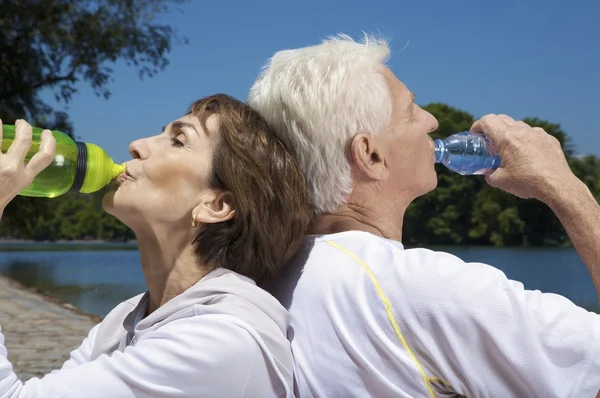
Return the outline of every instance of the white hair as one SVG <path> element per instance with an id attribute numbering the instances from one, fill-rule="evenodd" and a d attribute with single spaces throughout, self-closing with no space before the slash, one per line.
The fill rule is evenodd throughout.
<path id="1" fill-rule="evenodd" d="M 391 117 L 391 97 L 384 77 L 381 73 L 390 52 L 387 41 L 366 34 L 362 42 L 356 42 L 347 35 L 339 35 L 325 40 L 319 45 L 277 52 L 266 64 L 250 90 L 248 103 L 262 115 L 282 141 L 295 153 L 308 185 L 310 203 L 314 213 L 332 212 L 345 203 L 352 189 L 351 169 L 348 156 L 348 146 L 354 136 L 360 133 L 376 134 L 384 129 Z"/>

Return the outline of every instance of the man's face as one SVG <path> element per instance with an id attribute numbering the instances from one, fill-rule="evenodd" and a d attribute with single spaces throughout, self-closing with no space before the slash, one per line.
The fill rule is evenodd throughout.
<path id="1" fill-rule="evenodd" d="M 392 110 L 390 124 L 378 136 L 382 143 L 381 147 L 384 156 L 387 161 L 390 172 L 388 183 L 393 185 L 392 192 L 402 192 L 412 200 L 433 190 L 437 185 L 437 177 L 434 166 L 435 162 L 433 141 L 428 134 L 438 129 L 438 123 L 434 116 L 414 103 L 415 95 L 386 67 L 383 72 L 390 91 L 392 106 Z"/>

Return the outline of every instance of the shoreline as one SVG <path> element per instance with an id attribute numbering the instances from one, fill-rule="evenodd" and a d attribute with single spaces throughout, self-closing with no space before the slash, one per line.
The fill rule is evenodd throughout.
<path id="1" fill-rule="evenodd" d="M 78 245 L 108 245 L 137 247 L 138 241 L 134 239 L 130 240 L 110 240 L 88 239 L 74 239 L 70 240 L 64 239 L 50 240 L 17 239 L 0 237 L 0 253 L 2 244 L 11 245 L 13 244 L 17 245 L 21 244 L 44 245 L 48 244 L 69 245 L 77 246 Z M 404 245 L 406 249 L 417 248 L 427 248 L 431 247 L 440 248 L 466 248 L 497 249 L 501 250 L 506 249 L 520 249 L 529 250 L 544 249 L 575 250 L 571 244 L 551 245 L 511 245 L 507 246 L 485 245 L 440 244 L 426 245 L 408 243 Z"/>
<path id="2" fill-rule="evenodd" d="M 65 361 L 69 358 L 70 352 L 80 346 L 91 330 L 98 322 L 100 318 L 86 313 L 57 299 L 27 287 L 5 276 L 0 276 L 0 323 L 5 340 L 4 345 L 7 351 L 7 356 L 15 372 L 20 380 L 24 382 L 33 377 L 42 377 L 54 370 L 60 369 Z"/>
<path id="3" fill-rule="evenodd" d="M 22 243 L 33 244 L 53 244 L 58 243 L 63 244 L 67 244 L 71 243 L 76 244 L 133 244 L 133 243 L 137 244 L 137 240 L 105 240 L 89 239 L 91 240 L 81 239 L 67 240 L 63 239 L 55 240 L 42 240 L 20 239 L 4 238 L 0 237 L 0 244 L 5 243 L 11 244 L 12 243 L 18 244 Z"/>
<path id="4" fill-rule="evenodd" d="M 59 298 L 48 292 L 40 290 L 34 287 L 29 287 L 9 277 L 0 274 L 0 280 L 2 280 L 8 285 L 14 289 L 31 293 L 39 297 L 47 303 L 52 304 L 69 311 L 75 314 L 86 318 L 95 323 L 100 323 L 104 318 L 95 314 L 88 313 L 73 305 L 60 300 Z"/>

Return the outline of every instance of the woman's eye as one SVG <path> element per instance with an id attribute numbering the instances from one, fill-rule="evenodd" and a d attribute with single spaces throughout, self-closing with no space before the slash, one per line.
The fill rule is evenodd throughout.
<path id="1" fill-rule="evenodd" d="M 179 147 L 185 146 L 184 145 L 184 143 L 177 138 L 178 137 L 174 137 L 170 139 L 172 146 Z"/>

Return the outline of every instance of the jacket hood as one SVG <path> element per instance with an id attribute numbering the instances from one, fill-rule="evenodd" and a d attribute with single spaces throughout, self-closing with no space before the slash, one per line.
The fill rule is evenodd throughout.
<path id="1" fill-rule="evenodd" d="M 210 272 L 201 279 L 197 283 L 163 305 L 138 323 L 135 328 L 136 333 L 152 327 L 181 312 L 194 307 L 198 314 L 225 314 L 239 317 L 260 331 L 256 326 L 257 321 L 262 324 L 266 322 L 272 324 L 271 329 L 277 328 L 285 337 L 289 323 L 289 314 L 276 298 L 264 290 L 256 286 L 255 282 L 248 278 L 227 269 L 220 268 Z M 148 297 L 146 293 L 141 299 L 138 306 L 143 305 L 143 301 Z M 136 311 L 132 311 L 127 318 L 134 316 Z"/>
<path id="2" fill-rule="evenodd" d="M 287 330 L 289 323 L 289 315 L 285 308 L 270 294 L 257 286 L 252 280 L 227 269 L 216 269 L 206 275 L 194 285 L 169 301 L 152 313 L 146 316 L 149 298 L 148 292 L 132 298 L 120 304 L 108 314 L 98 327 L 96 340 L 91 356 L 92 360 L 103 354 L 111 355 L 115 350 L 124 351 L 127 346 L 134 344 L 146 334 L 178 319 L 207 315 L 220 314 L 225 315 L 223 322 L 231 322 L 231 316 L 241 320 L 238 325 L 246 330 L 257 342 L 271 366 L 270 371 L 273 378 L 281 380 L 281 396 L 290 396 L 293 383 L 293 371 L 294 367 L 290 344 L 287 338 Z"/>

